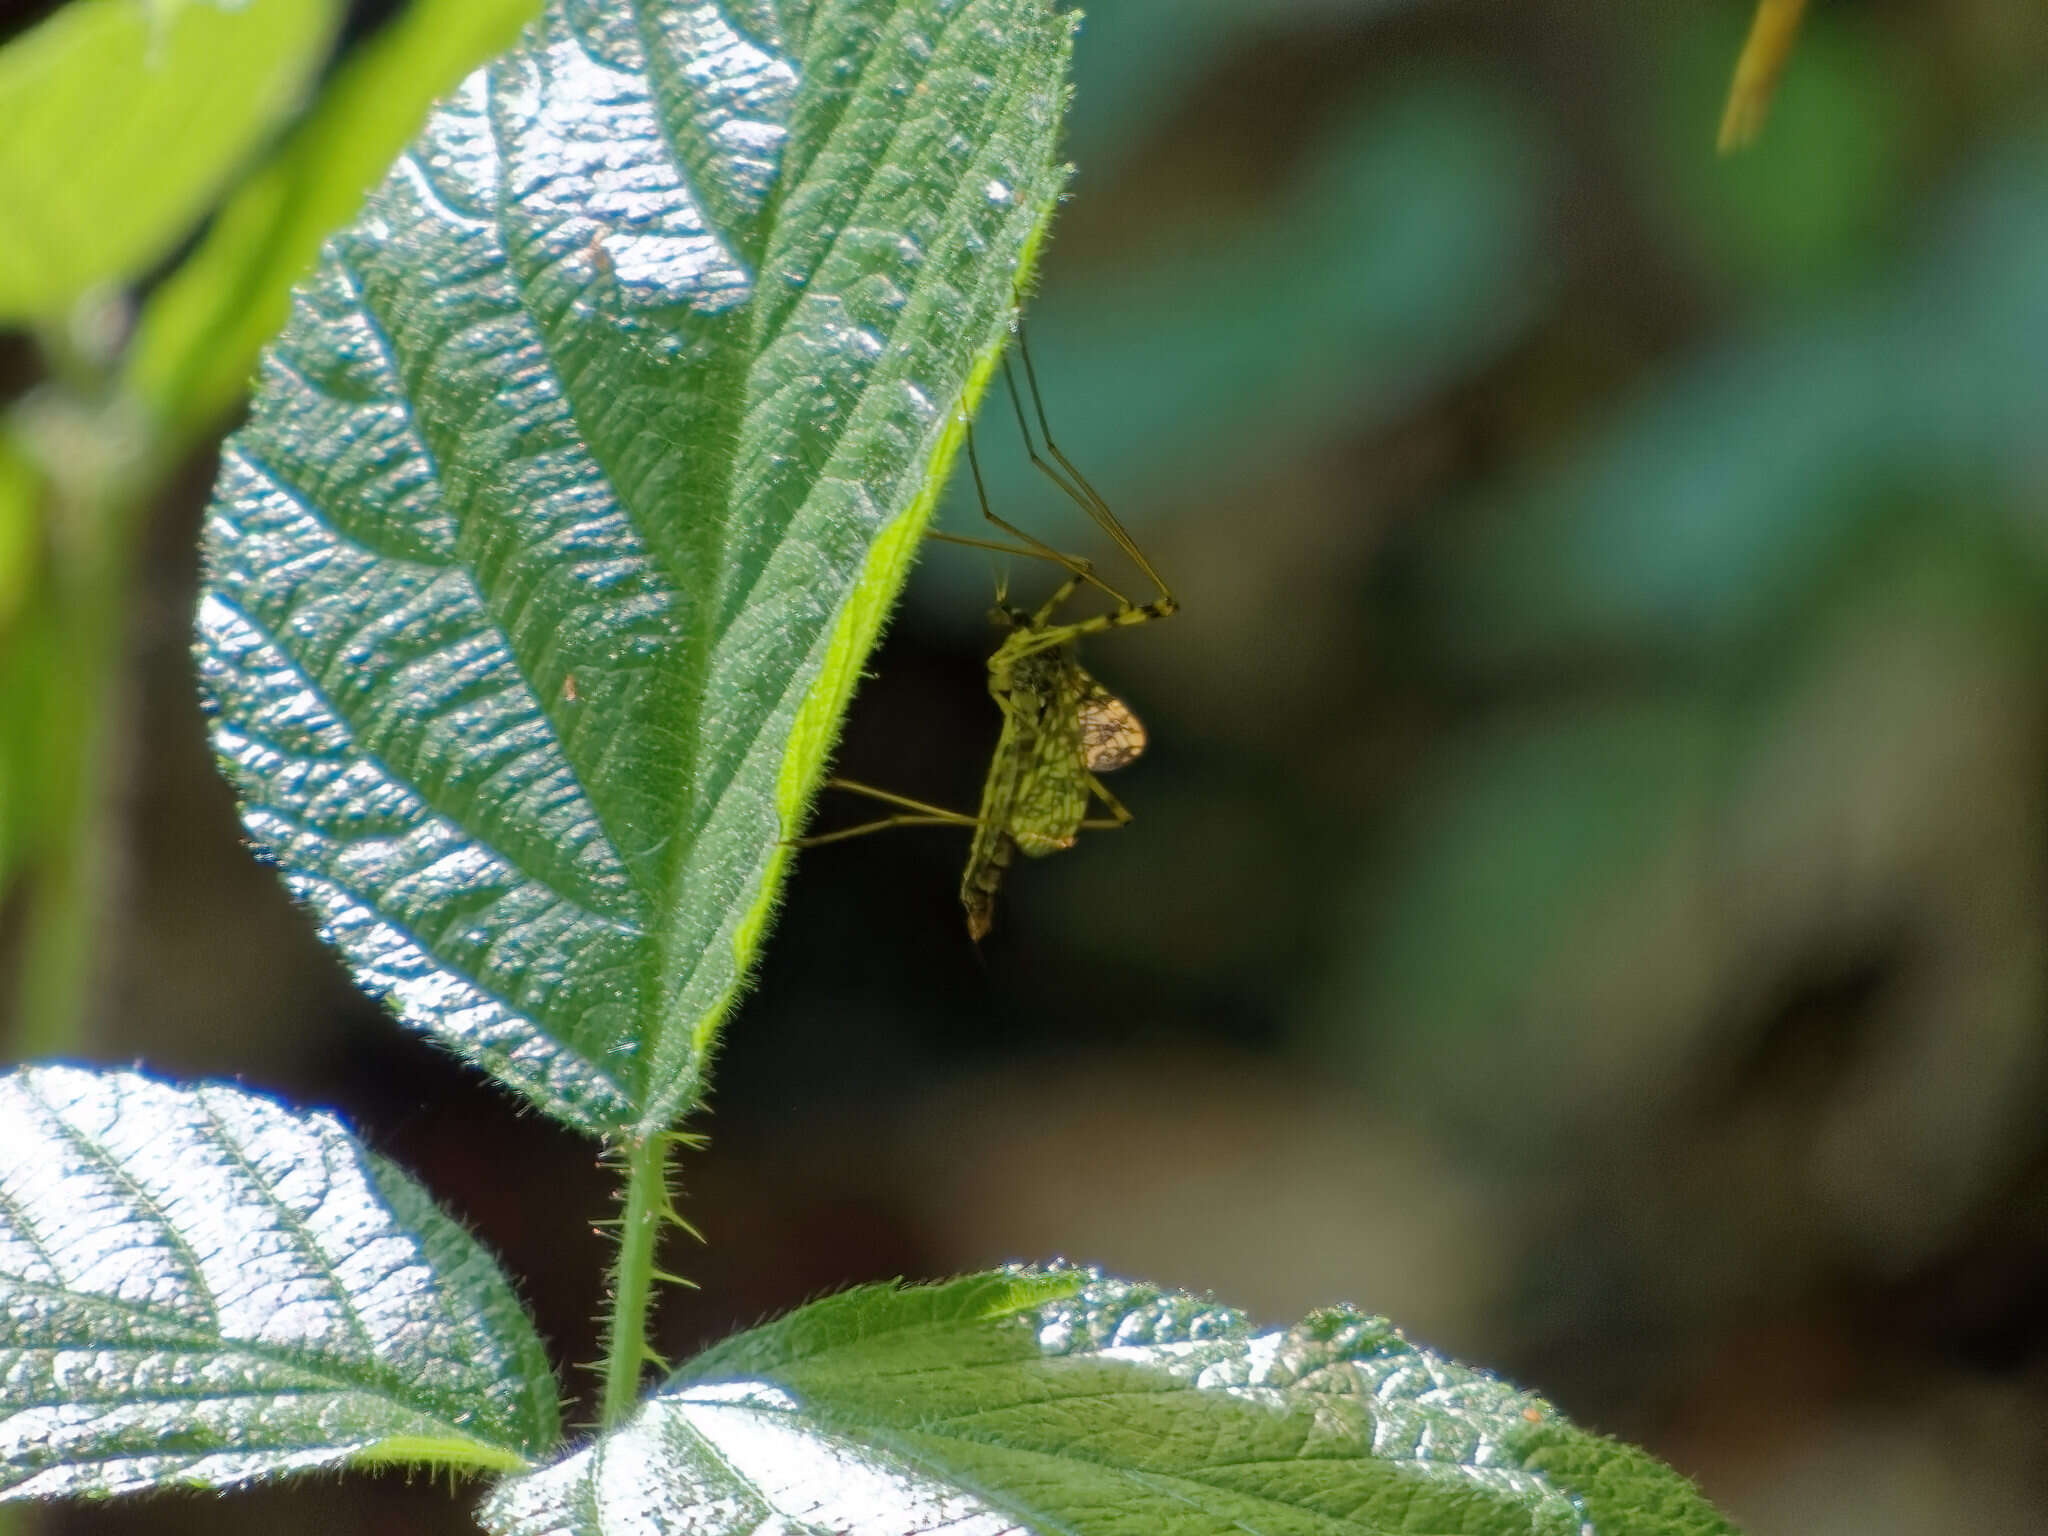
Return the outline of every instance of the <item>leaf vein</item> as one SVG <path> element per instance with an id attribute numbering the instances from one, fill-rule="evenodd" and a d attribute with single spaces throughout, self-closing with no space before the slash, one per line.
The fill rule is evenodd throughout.
<path id="1" fill-rule="evenodd" d="M 267 625 L 217 591 L 216 598 L 276 652 L 290 663 L 303 692 L 349 731 L 349 753 L 407 793 L 428 814 L 459 832 L 470 844 L 554 902 L 630 938 L 641 937 L 644 930 L 637 914 L 621 915 L 603 912 L 567 894 L 538 872 L 479 833 L 465 821 L 460 810 L 439 804 L 416 780 L 398 770 L 388 758 L 366 746 L 358 723 L 336 698 L 318 684 L 304 666 Z M 240 724 L 238 734 L 288 758 L 301 759 L 308 755 L 304 750 L 273 741 L 247 725 Z M 313 823 L 283 814 L 276 805 L 266 807 L 323 841 L 342 841 L 335 834 Z M 371 909 L 383 914 L 381 904 Z"/>

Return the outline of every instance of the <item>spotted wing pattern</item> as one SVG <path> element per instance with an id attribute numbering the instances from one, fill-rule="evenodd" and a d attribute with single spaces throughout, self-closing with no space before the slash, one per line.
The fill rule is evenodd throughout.
<path id="1" fill-rule="evenodd" d="M 1128 765 L 1143 753 L 1148 741 L 1145 728 L 1130 708 L 1089 674 L 1077 667 L 1073 668 L 1082 686 L 1077 708 L 1082 762 L 1094 773 L 1110 772 Z"/>
<path id="2" fill-rule="evenodd" d="M 1070 651 L 1047 651 L 1021 660 L 1016 672 L 1031 676 L 1030 696 L 1032 712 L 1020 743 L 1019 778 L 1009 827 L 1020 849 L 1030 857 L 1041 857 L 1073 846 L 1090 798 L 1080 734 L 1079 705 L 1087 675 L 1072 661 Z M 1025 689 L 1013 694 L 1013 702 L 1022 705 Z"/>
<path id="3" fill-rule="evenodd" d="M 1125 766 L 1141 754 L 1146 744 L 1146 731 L 1131 710 L 1079 665 L 1072 646 L 1030 648 L 1037 631 L 1019 626 L 990 661 L 991 691 L 1004 715 L 1003 731 L 985 783 L 976 834 L 960 890 L 971 936 L 978 940 L 990 929 L 996 894 L 1016 854 L 1039 858 L 1073 846 L 1099 784 L 1093 775 Z"/>

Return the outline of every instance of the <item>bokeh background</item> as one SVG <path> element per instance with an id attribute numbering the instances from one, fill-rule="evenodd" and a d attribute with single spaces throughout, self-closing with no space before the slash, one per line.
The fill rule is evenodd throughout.
<path id="1" fill-rule="evenodd" d="M 1748 0 L 1094 0 L 1078 47 L 1073 194 L 1048 253 L 1029 331 L 1054 430 L 1176 585 L 1183 614 L 1095 645 L 1090 663 L 1149 723 L 1152 753 L 1114 782 L 1138 823 L 1015 874 L 979 951 L 961 930 L 956 833 L 909 831 L 806 852 L 753 992 L 730 1024 L 704 1151 L 684 1166 L 688 1211 L 709 1242 L 672 1260 L 702 1285 L 667 1304 L 662 1342 L 675 1353 L 847 1282 L 1061 1256 L 1216 1294 L 1273 1323 L 1338 1299 L 1390 1314 L 1421 1340 L 1546 1391 L 1576 1419 L 1643 1443 L 1696 1478 L 1751 1536 L 2048 1533 L 2048 33 L 2039 0 L 1819 0 L 1761 145 L 1733 161 L 1711 151 Z M 593 1360 L 608 1185 L 588 1146 L 545 1127 L 382 1020 L 249 857 L 205 749 L 186 650 L 205 459 L 157 514 L 132 627 L 117 907 L 105 935 L 93 1058 L 240 1081 L 337 1110 L 469 1218 L 520 1276 L 563 1361 Z M 949 805 L 973 805 L 996 727 L 984 689 L 990 559 L 933 544 L 852 711 L 841 771 Z M 58 1532 L 468 1530 L 444 1489 L 394 1478 L 53 1516 Z M 990 414 L 979 437 L 1000 509 L 1061 545 L 1109 555 Z"/>

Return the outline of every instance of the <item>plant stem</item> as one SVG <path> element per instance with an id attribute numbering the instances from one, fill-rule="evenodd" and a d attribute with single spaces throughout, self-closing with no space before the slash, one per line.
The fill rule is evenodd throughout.
<path id="1" fill-rule="evenodd" d="M 48 595 L 55 670 L 39 713 L 35 791 L 42 799 L 46 832 L 34 858 L 36 865 L 17 983 L 13 1052 L 28 1059 L 76 1053 L 95 1009 L 111 948 L 106 931 L 120 848 L 116 804 L 125 775 L 123 691 L 137 534 L 151 491 L 167 472 L 164 462 L 148 454 L 142 436 L 118 408 L 62 395 L 59 403 L 24 423 L 39 438 L 39 456 L 50 475 L 51 579 Z"/>
<path id="2" fill-rule="evenodd" d="M 625 1158 L 627 1176 L 608 1326 L 601 1428 L 610 1429 L 623 1421 L 638 1405 L 641 1372 L 650 1355 L 647 1339 L 648 1313 L 652 1297 L 654 1258 L 667 1210 L 666 1173 L 669 1138 L 656 1134 L 630 1143 Z"/>
<path id="3" fill-rule="evenodd" d="M 56 617 L 61 675 L 53 681 L 51 708 L 46 711 L 45 766 L 39 783 L 53 802 L 45 806 L 52 832 L 35 877 L 24 938 L 13 1050 L 27 1060 L 75 1053 L 91 1019 L 109 948 L 106 929 L 116 858 L 115 819 L 110 809 L 119 775 L 115 760 L 119 730 L 126 575 L 103 549 L 93 563 L 103 566 L 72 591 Z"/>

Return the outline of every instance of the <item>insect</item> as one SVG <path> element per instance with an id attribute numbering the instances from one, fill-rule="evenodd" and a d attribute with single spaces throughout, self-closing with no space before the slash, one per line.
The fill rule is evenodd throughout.
<path id="1" fill-rule="evenodd" d="M 950 542 L 1042 559 L 1065 568 L 1068 576 L 1036 610 L 1012 607 L 1000 587 L 993 616 L 1006 632 L 988 662 L 988 688 L 1003 720 L 977 815 L 965 815 L 842 778 L 827 784 L 899 808 L 893 815 L 805 840 L 799 846 L 819 845 L 897 826 L 936 825 L 971 827 L 974 835 L 960 893 L 970 937 L 978 942 L 991 928 L 996 894 L 1017 853 L 1038 858 L 1073 846 L 1081 830 L 1121 828 L 1133 818 L 1098 777 L 1134 761 L 1144 750 L 1147 735 L 1134 713 L 1079 664 L 1078 643 L 1087 636 L 1172 615 L 1178 608 L 1177 598 L 1107 505 L 1052 438 L 1027 345 L 1020 330 L 1018 347 L 1045 456 L 1039 454 L 1008 357 L 1003 366 L 1011 404 L 1031 462 L 1075 501 L 1156 589 L 1156 597 L 1138 604 L 1098 575 L 1086 559 L 1062 553 L 997 515 L 990 506 L 970 430 L 967 439 L 969 466 L 984 518 L 1015 540 L 1014 544 L 934 532 L 932 536 Z M 1085 585 L 1096 588 L 1116 605 L 1109 611 L 1062 622 L 1060 614 Z M 1108 815 L 1090 817 L 1091 803 L 1099 801 Z"/>

